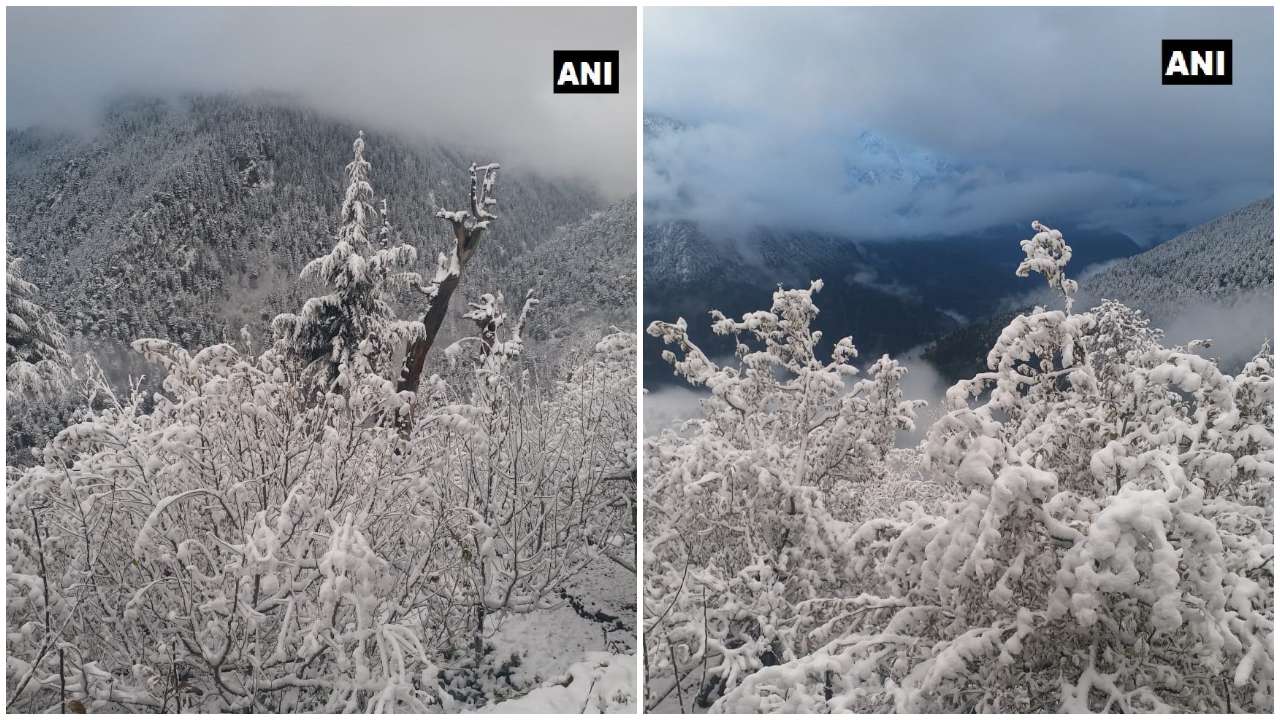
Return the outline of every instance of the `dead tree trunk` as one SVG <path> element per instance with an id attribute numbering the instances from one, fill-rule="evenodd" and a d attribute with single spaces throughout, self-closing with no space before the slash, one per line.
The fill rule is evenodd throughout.
<path id="1" fill-rule="evenodd" d="M 478 166 L 473 164 L 470 169 L 471 175 L 469 206 L 468 210 L 454 211 L 438 210 L 435 216 L 450 222 L 453 231 L 454 246 L 450 254 L 441 254 L 435 276 L 427 289 L 428 305 L 423 317 L 424 335 L 409 345 L 397 387 L 398 391 L 418 391 L 427 356 L 444 322 L 451 298 L 460 283 L 461 274 L 478 247 L 481 237 L 496 216 L 490 210 L 496 203 L 493 193 L 499 165 L 493 164 Z M 411 426 L 412 417 L 402 416 L 397 423 L 405 434 Z"/>
<path id="2" fill-rule="evenodd" d="M 424 336 L 411 344 L 406 355 L 405 361 L 397 388 L 398 391 L 417 391 L 427 355 L 432 347 L 435 338 L 443 324 L 452 294 L 460 283 L 460 275 L 451 275 L 437 286 L 435 294 L 422 320 L 425 331 Z"/>

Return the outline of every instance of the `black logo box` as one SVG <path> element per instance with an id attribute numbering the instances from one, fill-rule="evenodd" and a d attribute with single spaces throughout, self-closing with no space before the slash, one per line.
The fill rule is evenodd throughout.
<path id="1" fill-rule="evenodd" d="M 619 94 L 619 78 L 620 74 L 619 51 L 615 50 L 554 50 L 553 55 L 553 92 L 559 94 Z M 561 75 L 565 63 L 571 63 L 573 74 L 577 82 L 560 84 Z M 587 84 L 582 72 L 584 65 L 591 68 L 599 67 L 601 71 L 591 84 Z M 605 63 L 609 63 L 609 82 L 605 83 Z"/>
<path id="2" fill-rule="evenodd" d="M 1161 56 L 1161 69 L 1162 85 L 1232 85 L 1233 62 L 1232 57 L 1232 39 L 1163 39 L 1162 43 Z M 1212 58 L 1215 64 L 1213 68 L 1214 74 L 1192 74 L 1201 69 L 1192 65 L 1193 53 L 1202 58 Z M 1170 63 L 1175 53 L 1180 53 L 1186 64 L 1188 74 L 1169 74 Z M 1217 67 L 1217 51 L 1222 51 L 1224 62 L 1222 68 Z"/>

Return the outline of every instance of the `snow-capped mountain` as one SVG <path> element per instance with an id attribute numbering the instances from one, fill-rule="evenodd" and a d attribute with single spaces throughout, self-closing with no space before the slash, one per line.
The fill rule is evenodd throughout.
<path id="1" fill-rule="evenodd" d="M 125 343 L 139 337 L 161 337 L 195 348 L 235 337 L 245 324 L 261 339 L 271 338 L 266 322 L 278 312 L 295 311 L 310 293 L 297 279 L 303 264 L 332 247 L 343 173 L 358 126 L 302 109 L 283 98 L 214 96 L 174 101 L 131 99 L 114 102 L 98 130 L 86 136 L 35 128 L 7 132 L 9 253 L 24 258 L 44 301 L 72 334 L 104 343 Z M 476 299 L 483 292 L 501 291 L 514 304 L 531 288 L 545 296 L 533 319 L 545 338 L 582 319 L 578 307 L 586 302 L 598 312 L 601 329 L 633 318 L 634 300 L 616 280 L 617 268 L 634 268 L 633 201 L 609 208 L 594 192 L 575 183 L 504 171 L 497 188 L 499 218 L 464 278 L 459 301 Z M 432 216 L 437 207 L 462 207 L 472 162 L 502 161 L 477 152 L 409 140 L 365 126 L 375 199 L 387 198 L 394 231 L 418 249 L 419 270 L 430 274 L 438 252 L 447 246 L 449 226 Z M 591 278 L 560 285 L 551 280 L 561 273 L 558 243 L 572 242 L 575 267 L 605 271 L 612 293 L 590 293 Z M 417 310 L 408 295 L 401 315 L 409 317 Z M 457 332 L 469 332 L 469 323 L 452 318 Z"/>
<path id="2" fill-rule="evenodd" d="M 859 151 L 856 155 L 857 161 L 847 165 L 846 172 L 853 182 L 863 185 L 874 185 L 884 182 L 907 183 L 914 187 L 930 186 L 960 175 L 964 168 L 925 150 L 899 146 L 877 133 L 870 131 L 862 131 L 855 140 Z"/>

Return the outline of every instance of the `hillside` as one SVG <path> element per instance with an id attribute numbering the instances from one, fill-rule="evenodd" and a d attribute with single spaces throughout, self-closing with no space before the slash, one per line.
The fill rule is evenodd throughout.
<path id="1" fill-rule="evenodd" d="M 807 287 L 811 280 L 821 278 L 825 284 L 820 296 L 822 311 L 815 324 L 831 342 L 850 334 L 864 357 L 885 352 L 898 353 L 954 327 L 956 322 L 942 312 L 916 300 L 897 288 L 878 286 L 862 272 L 868 261 L 855 245 L 836 238 L 810 233 L 787 233 L 758 229 L 739 242 L 709 238 L 692 222 L 675 222 L 647 225 L 644 232 L 644 322 L 686 318 L 692 339 L 713 357 L 733 354 L 732 340 L 715 336 L 710 332 L 708 311 L 715 308 L 733 317 L 768 305 L 771 293 L 780 284 L 787 287 Z M 646 336 L 644 358 L 646 388 L 674 381 L 669 368 L 661 359 L 659 343 Z"/>
<path id="2" fill-rule="evenodd" d="M 247 324 L 261 338 L 269 337 L 266 322 L 279 311 L 294 310 L 315 289 L 302 287 L 296 277 L 303 264 L 332 246 L 342 175 L 358 127 L 299 108 L 280 98 L 217 96 L 173 102 L 134 98 L 113 103 L 96 133 L 84 137 L 36 128 L 7 133 L 9 252 L 28 260 L 28 271 L 50 307 L 80 344 L 103 350 L 148 335 L 199 348 L 236 335 Z M 458 308 L 483 292 L 502 291 L 509 299 L 522 297 L 540 274 L 556 274 L 559 255 L 543 247 L 564 236 L 583 235 L 576 254 L 583 269 L 608 266 L 635 235 L 623 222 L 601 222 L 602 200 L 584 187 L 506 172 L 498 181 L 499 219 L 465 278 Z M 411 142 L 366 127 L 376 199 L 387 198 L 396 233 L 418 248 L 420 270 L 429 272 L 447 241 L 448 226 L 432 216 L 437 206 L 455 207 L 465 196 L 469 163 L 500 159 L 437 145 Z M 580 313 L 568 306 L 589 301 L 610 318 L 626 319 L 634 302 L 621 289 L 610 296 L 576 296 L 586 282 L 555 289 L 536 317 L 548 337 L 556 327 L 578 321 Z M 445 335 L 470 330 L 452 316 Z M 418 311 L 410 297 L 402 315 Z"/>
<path id="3" fill-rule="evenodd" d="M 1220 360 L 1232 372 L 1252 356 L 1264 340 L 1272 335 L 1273 198 L 1264 198 L 1187 231 L 1142 253 L 1109 263 L 1081 275 L 1077 307 L 1088 308 L 1105 298 L 1117 300 L 1143 311 L 1155 326 L 1167 331 L 1174 343 L 1202 337 L 1212 338 L 1216 344 L 1207 354 Z M 1002 312 L 980 318 L 941 337 L 928 346 L 923 355 L 947 379 L 952 381 L 984 369 L 987 351 L 1014 315 L 1027 310 L 1030 305 L 1019 310 Z M 1074 251 L 1075 242 L 1070 234 L 1065 234 Z"/>
<path id="4" fill-rule="evenodd" d="M 1228 301 L 1250 290 L 1273 287 L 1273 225 L 1274 199 L 1269 196 L 1192 229 L 1146 252 L 1108 266 L 1081 279 L 1082 289 L 1095 296 L 1118 300 L 1141 308 L 1156 319 L 1175 316 L 1182 305 L 1210 300 Z"/>
<path id="5" fill-rule="evenodd" d="M 551 238 L 528 251 L 510 271 L 513 275 L 508 282 L 517 286 L 533 288 L 541 304 L 532 321 L 532 336 L 535 341 L 548 339 L 575 344 L 594 341 L 614 327 L 629 331 L 635 325 L 636 271 L 636 197 L 632 196 L 591 214 L 574 224 L 556 229 Z"/>

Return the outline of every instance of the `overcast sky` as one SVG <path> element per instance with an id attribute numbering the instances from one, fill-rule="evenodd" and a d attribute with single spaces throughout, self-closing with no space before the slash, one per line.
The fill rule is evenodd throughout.
<path id="1" fill-rule="evenodd" d="M 635 10 L 628 8 L 10 8 L 7 12 L 7 128 L 18 128 L 40 123 L 92 127 L 106 98 L 125 91 L 157 94 L 262 90 L 294 94 L 310 106 L 380 128 L 494 151 L 508 169 L 582 177 L 614 196 L 635 192 Z M 556 49 L 618 49 L 621 53 L 620 95 L 554 95 L 551 91 L 552 51 Z"/>
<path id="2" fill-rule="evenodd" d="M 668 115 L 691 126 L 646 142 L 646 220 L 678 215 L 725 226 L 754 223 L 807 227 L 870 238 L 962 232 L 1007 222 L 1102 225 L 1150 242 L 1272 193 L 1272 21 L 1270 8 L 931 8 L 647 8 L 645 14 L 645 112 Z M 1225 87 L 1160 85 L 1160 42 L 1162 38 L 1231 38 L 1234 42 L 1234 85 Z"/>

